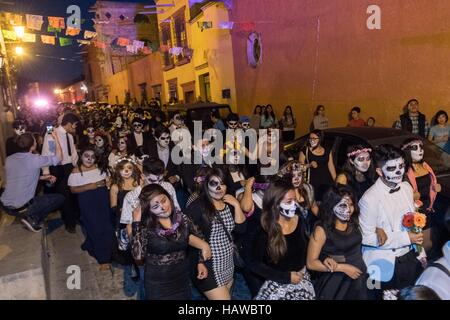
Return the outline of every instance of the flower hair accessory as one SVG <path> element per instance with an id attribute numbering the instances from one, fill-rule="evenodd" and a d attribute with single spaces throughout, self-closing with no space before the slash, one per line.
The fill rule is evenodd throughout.
<path id="1" fill-rule="evenodd" d="M 266 190 L 270 187 L 270 183 L 254 183 L 253 185 L 253 189 L 258 190 Z"/>
<path id="2" fill-rule="evenodd" d="M 408 149 L 410 147 L 415 144 L 419 143 L 419 144 L 423 145 L 423 142 L 421 140 L 417 139 L 417 140 L 412 141 L 407 144 L 401 147 L 403 148 L 400 149 L 404 150 Z"/>
<path id="3" fill-rule="evenodd" d="M 135 165 L 137 165 L 137 163 L 132 158 L 128 157 L 121 157 L 123 158 L 118 158 L 120 159 L 116 160 L 115 165 L 116 167 L 120 162 L 125 161 L 130 162 Z"/>
<path id="4" fill-rule="evenodd" d="M 348 158 L 353 157 L 365 152 L 370 153 L 372 152 L 372 149 L 370 148 L 366 148 L 362 149 L 356 150 L 352 152 L 347 154 L 347 156 Z"/>
<path id="5" fill-rule="evenodd" d="M 199 183 L 203 183 L 206 179 L 206 177 L 204 176 L 198 176 L 194 177 L 194 182 Z"/>

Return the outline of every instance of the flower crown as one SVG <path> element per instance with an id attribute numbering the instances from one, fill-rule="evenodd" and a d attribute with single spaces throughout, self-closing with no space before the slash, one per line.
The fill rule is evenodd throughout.
<path id="1" fill-rule="evenodd" d="M 423 145 L 423 142 L 421 140 L 417 139 L 418 140 L 414 140 L 403 146 L 402 147 L 401 149 L 404 150 L 408 149 L 410 147 L 415 144 L 419 143 L 419 144 Z"/>
<path id="2" fill-rule="evenodd" d="M 370 153 L 372 152 L 372 149 L 370 148 L 365 148 L 357 150 L 356 150 L 352 152 L 347 154 L 347 157 L 350 158 L 354 156 L 356 156 L 360 154 L 365 152 Z"/>
<path id="3" fill-rule="evenodd" d="M 125 161 L 131 162 L 132 164 L 137 165 L 136 161 L 129 157 L 123 157 L 119 158 L 119 159 L 115 161 L 114 165 L 117 166 L 120 162 Z"/>
<path id="4" fill-rule="evenodd" d="M 194 182 L 198 183 L 202 183 L 206 180 L 206 176 L 197 176 L 195 177 L 194 178 Z"/>

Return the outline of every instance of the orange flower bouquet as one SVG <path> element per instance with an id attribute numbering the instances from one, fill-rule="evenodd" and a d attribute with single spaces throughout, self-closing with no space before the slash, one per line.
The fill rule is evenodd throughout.
<path id="1" fill-rule="evenodd" d="M 426 215 L 418 212 L 414 212 L 416 213 L 409 213 L 405 214 L 403 218 L 402 225 L 409 231 L 416 233 L 421 233 L 426 224 Z M 423 249 L 421 245 L 419 245 L 415 244 L 416 250 L 420 254 L 422 250 Z"/>

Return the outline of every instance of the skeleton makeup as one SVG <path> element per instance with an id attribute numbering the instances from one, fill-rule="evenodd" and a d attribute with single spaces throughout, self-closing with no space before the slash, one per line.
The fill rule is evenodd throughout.
<path id="1" fill-rule="evenodd" d="M 134 122 L 133 124 L 133 128 L 135 133 L 141 133 L 143 129 L 143 124 L 139 122 Z"/>
<path id="2" fill-rule="evenodd" d="M 171 212 L 172 210 L 170 201 L 166 195 L 162 194 L 161 195 L 154 197 L 150 202 L 150 209 L 151 213 L 160 218 L 167 218 L 171 216 Z"/>
<path id="3" fill-rule="evenodd" d="M 94 139 L 95 137 L 95 129 L 92 127 L 88 127 L 86 131 L 87 131 L 87 135 L 89 138 L 90 139 Z"/>
<path id="4" fill-rule="evenodd" d="M 96 136 L 95 139 L 95 144 L 97 148 L 101 148 L 103 147 L 105 143 L 104 139 L 100 136 Z"/>
<path id="5" fill-rule="evenodd" d="M 20 126 L 16 129 L 14 129 L 14 131 L 18 136 L 23 135 L 26 131 L 26 126 L 24 125 L 18 125 Z"/>
<path id="6" fill-rule="evenodd" d="M 333 208 L 333 212 L 339 220 L 346 222 L 349 221 L 352 213 L 352 211 L 351 207 L 353 206 L 351 198 L 347 196 L 344 196 L 338 204 Z"/>
<path id="7" fill-rule="evenodd" d="M 96 157 L 95 159 L 95 154 L 93 151 L 89 150 L 83 153 L 81 157 L 81 161 L 84 167 L 88 168 L 92 167 L 95 163 Z"/>
<path id="8" fill-rule="evenodd" d="M 170 134 L 167 133 L 163 133 L 158 139 L 158 144 L 161 148 L 165 149 L 168 148 L 170 141 Z"/>
<path id="9" fill-rule="evenodd" d="M 417 163 L 422 161 L 424 156 L 424 152 L 423 143 L 420 141 L 414 141 L 409 145 L 409 149 L 411 153 L 411 157 L 414 163 Z"/>
<path id="10" fill-rule="evenodd" d="M 248 122 L 243 122 L 241 125 L 242 127 L 245 131 L 251 128 L 250 125 L 250 123 Z"/>
<path id="11" fill-rule="evenodd" d="M 350 163 L 360 172 L 364 173 L 368 171 L 371 164 L 371 156 L 369 152 L 361 152 L 356 156 L 354 160 L 350 159 Z"/>
<path id="12" fill-rule="evenodd" d="M 175 115 L 173 119 L 173 123 L 178 127 L 183 125 L 184 122 L 181 116 L 182 115 L 176 114 L 178 115 Z"/>
<path id="13" fill-rule="evenodd" d="M 208 191 L 211 198 L 215 200 L 222 200 L 226 193 L 226 186 L 218 177 L 214 176 L 212 177 L 211 177 L 208 183 Z"/>
<path id="14" fill-rule="evenodd" d="M 145 176 L 145 182 L 147 185 L 150 184 L 160 184 L 163 180 L 163 175 L 156 175 L 150 174 L 147 176 Z"/>
<path id="15" fill-rule="evenodd" d="M 144 154 L 136 158 L 136 162 L 140 165 L 142 165 L 145 159 L 149 158 L 149 155 Z"/>
<path id="16" fill-rule="evenodd" d="M 232 129 L 236 129 L 238 126 L 238 121 L 228 121 L 227 123 L 229 128 Z"/>
<path id="17" fill-rule="evenodd" d="M 123 168 L 120 172 L 121 177 L 125 179 L 129 179 L 132 176 L 133 172 L 133 167 L 131 163 L 126 163 Z"/>
<path id="18" fill-rule="evenodd" d="M 404 159 L 401 157 L 396 159 L 387 161 L 385 164 L 382 168 L 383 179 L 388 182 L 392 183 L 396 185 L 402 182 L 405 171 L 405 163 Z"/>
<path id="19" fill-rule="evenodd" d="M 280 203 L 280 214 L 288 218 L 292 218 L 294 217 L 296 212 L 299 207 L 298 203 L 295 201 L 291 201 L 288 203 Z"/>

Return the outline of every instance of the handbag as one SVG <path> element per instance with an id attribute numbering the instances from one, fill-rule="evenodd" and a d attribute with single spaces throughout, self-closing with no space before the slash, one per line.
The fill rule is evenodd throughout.
<path id="1" fill-rule="evenodd" d="M 239 268 L 243 268 L 247 265 L 246 264 L 240 253 L 240 249 L 233 240 L 230 233 L 228 231 L 220 215 L 217 215 L 217 218 L 220 223 L 233 247 L 233 261 L 235 266 Z"/>
<path id="2" fill-rule="evenodd" d="M 297 284 L 284 284 L 271 280 L 266 280 L 254 300 L 315 300 L 315 291 L 313 286 L 311 282 L 309 273 L 305 271 L 302 281 Z"/>

